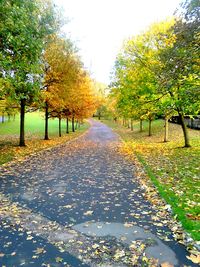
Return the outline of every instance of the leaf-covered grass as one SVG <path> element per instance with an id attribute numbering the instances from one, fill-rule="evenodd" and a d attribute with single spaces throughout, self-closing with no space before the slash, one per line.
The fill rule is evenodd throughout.
<path id="1" fill-rule="evenodd" d="M 192 147 L 190 148 L 183 148 L 184 143 L 182 131 L 180 126 L 175 124 L 169 124 L 169 136 L 170 142 L 165 143 L 163 142 L 164 134 L 164 123 L 162 120 L 153 121 L 153 134 L 150 138 L 148 135 L 148 123 L 144 122 L 144 128 L 143 133 L 139 132 L 139 122 L 134 122 L 134 131 L 132 132 L 128 129 L 120 125 L 110 121 L 104 121 L 110 126 L 122 137 L 131 152 L 137 155 L 138 158 L 145 168 L 149 177 L 157 188 L 160 194 L 172 207 L 173 211 L 181 222 L 186 231 L 190 233 L 195 240 L 200 240 L 200 235 L 199 231 L 200 227 L 200 181 L 199 183 L 200 175 L 200 131 L 189 129 Z"/>
<path id="2" fill-rule="evenodd" d="M 89 123 L 85 123 L 74 133 L 71 132 L 71 123 L 69 123 L 69 129 L 70 133 L 66 135 L 66 124 L 64 120 L 62 122 L 62 137 L 58 137 L 58 119 L 49 119 L 49 136 L 50 140 L 44 140 L 44 117 L 43 113 L 37 112 L 27 113 L 25 117 L 25 133 L 26 147 L 19 147 L 19 127 L 20 123 L 18 114 L 14 121 L 11 117 L 11 121 L 6 120 L 4 123 L 0 123 L 0 165 L 4 163 L 8 162 L 14 159 L 18 159 L 22 158 L 27 155 L 41 150 L 50 147 L 57 145 L 72 139 L 76 137 L 85 131 L 89 127 Z"/>

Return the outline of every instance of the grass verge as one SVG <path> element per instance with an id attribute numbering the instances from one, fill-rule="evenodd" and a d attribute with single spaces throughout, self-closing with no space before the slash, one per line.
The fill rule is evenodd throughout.
<path id="1" fill-rule="evenodd" d="M 170 142 L 164 143 L 163 141 L 164 129 L 164 123 L 162 120 L 158 120 L 153 123 L 153 134 L 150 138 L 148 135 L 148 125 L 146 121 L 144 124 L 144 128 L 143 132 L 139 132 L 139 123 L 134 121 L 134 129 L 132 132 L 128 129 L 111 121 L 103 121 L 121 136 L 125 143 L 131 153 L 135 154 L 144 167 L 149 177 L 157 189 L 162 198 L 164 198 L 167 203 L 171 205 L 173 212 L 181 223 L 184 229 L 191 235 L 194 240 L 200 240 L 200 193 L 199 179 L 200 167 L 199 161 L 200 157 L 200 132 L 196 130 L 189 130 L 192 147 L 190 148 L 183 148 L 183 137 L 181 128 L 179 125 L 169 124 Z"/>
<path id="2" fill-rule="evenodd" d="M 5 121 L 4 123 L 0 123 L 0 165 L 16 159 L 24 158 L 25 156 L 47 148 L 52 147 L 57 145 L 68 141 L 78 136 L 84 132 L 89 128 L 89 124 L 85 123 L 74 133 L 70 132 L 69 134 L 66 134 L 66 126 L 63 120 L 62 125 L 62 137 L 58 137 L 58 120 L 56 119 L 52 120 L 51 118 L 49 121 L 49 136 L 50 140 L 44 140 L 44 117 L 42 113 L 38 112 L 28 113 L 27 112 L 25 120 L 25 131 L 26 147 L 19 147 L 19 116 L 16 116 L 15 120 Z M 69 128 L 71 129 L 71 124 L 69 124 Z"/>

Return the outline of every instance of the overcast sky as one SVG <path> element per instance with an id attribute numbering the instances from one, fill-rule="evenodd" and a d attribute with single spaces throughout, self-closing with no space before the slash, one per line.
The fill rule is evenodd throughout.
<path id="1" fill-rule="evenodd" d="M 69 18 L 70 22 L 65 26 L 64 30 L 76 44 L 76 45 L 80 50 L 79 54 L 80 54 L 85 65 L 95 79 L 100 82 L 109 83 L 109 77 L 117 54 L 122 44 L 124 39 L 137 34 L 145 30 L 148 26 L 154 22 L 157 22 L 171 16 L 182 0 L 54 0 L 57 6 L 61 7 L 65 16 Z"/>

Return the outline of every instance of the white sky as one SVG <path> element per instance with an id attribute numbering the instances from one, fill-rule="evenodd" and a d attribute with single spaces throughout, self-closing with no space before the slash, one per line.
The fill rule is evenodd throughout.
<path id="1" fill-rule="evenodd" d="M 137 34 L 146 29 L 151 23 L 160 21 L 172 15 L 175 10 L 178 6 L 181 0 L 54 0 L 57 6 L 61 7 L 65 16 L 71 20 L 65 27 L 64 30 L 76 44 L 80 51 L 79 53 L 81 56 L 86 68 L 87 68 L 95 79 L 100 82 L 109 83 L 109 77 L 117 54 L 122 45 L 124 39 Z"/>

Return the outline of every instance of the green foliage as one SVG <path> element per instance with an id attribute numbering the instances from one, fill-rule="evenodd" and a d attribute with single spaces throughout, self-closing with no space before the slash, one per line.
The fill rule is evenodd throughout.
<path id="1" fill-rule="evenodd" d="M 20 146 L 25 146 L 24 133 L 24 127 L 25 107 L 35 101 L 39 101 L 41 84 L 43 71 L 42 65 L 42 56 L 47 40 L 47 36 L 55 32 L 58 26 L 55 22 L 53 7 L 50 1 L 47 2 L 34 0 L 19 0 L 15 1 L 9 0 L 2 0 L 0 3 L 0 38 L 1 42 L 0 47 L 0 78 L 2 86 L 2 96 L 11 98 L 14 102 L 18 102 L 21 108 L 20 135 Z"/>
<path id="2" fill-rule="evenodd" d="M 27 103 L 33 102 L 38 95 L 40 90 L 41 78 L 42 70 L 41 57 L 44 47 L 47 35 L 53 33 L 55 31 L 53 14 L 52 6 L 46 4 L 46 6 L 40 1 L 25 0 L 15 1 L 7 1 L 3 0 L 0 4 L 1 15 L 0 16 L 0 37 L 1 41 L 0 50 L 1 67 L 0 65 L 1 76 L 4 80 L 5 88 L 5 93 L 17 100 L 25 99 Z"/>
<path id="3" fill-rule="evenodd" d="M 174 19 L 152 25 L 146 32 L 130 39 L 124 45 L 116 60 L 113 81 L 111 84 L 111 97 L 116 99 L 116 110 L 120 116 L 127 118 L 145 118 L 151 120 L 158 114 L 168 118 L 174 114 L 178 114 L 181 120 L 185 143 L 185 147 L 190 147 L 188 132 L 184 120 L 184 115 L 197 115 L 200 111 L 200 82 L 199 75 L 200 71 L 199 56 L 200 44 L 199 25 L 199 7 L 195 0 L 187 1 L 183 5 L 183 10 L 179 18 Z"/>

